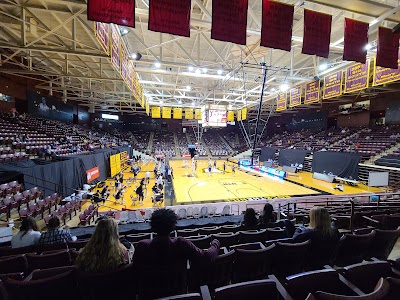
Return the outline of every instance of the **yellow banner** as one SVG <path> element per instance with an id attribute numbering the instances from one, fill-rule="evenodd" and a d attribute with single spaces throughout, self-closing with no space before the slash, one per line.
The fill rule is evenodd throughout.
<path id="1" fill-rule="evenodd" d="M 94 22 L 94 29 L 97 40 L 103 49 L 106 54 L 109 55 L 110 53 L 110 24 L 106 23 L 96 22 Z"/>
<path id="2" fill-rule="evenodd" d="M 201 109 L 195 109 L 195 119 L 197 120 L 201 120 L 202 118 Z"/>
<path id="3" fill-rule="evenodd" d="M 237 121 L 241 121 L 242 119 L 242 110 L 238 110 L 237 113 Z"/>
<path id="4" fill-rule="evenodd" d="M 152 108 L 151 106 L 151 112 L 152 118 L 161 118 L 161 108 L 157 106 L 153 106 Z"/>
<path id="5" fill-rule="evenodd" d="M 276 111 L 282 111 L 287 109 L 287 94 L 285 93 L 281 93 L 277 96 Z"/>
<path id="6" fill-rule="evenodd" d="M 234 117 L 234 111 L 228 111 L 227 117 L 227 121 L 230 122 L 234 121 L 235 120 Z"/>
<path id="7" fill-rule="evenodd" d="M 398 65 L 399 67 L 397 69 L 393 69 L 381 67 L 376 65 L 376 57 L 374 60 L 374 65 L 373 82 L 372 86 L 377 86 L 393 82 L 400 80 L 400 57 L 399 57 L 398 61 Z"/>
<path id="8" fill-rule="evenodd" d="M 242 114 L 241 112 L 242 116 L 242 120 L 246 120 L 247 118 L 247 108 L 246 107 L 242 109 Z"/>
<path id="9" fill-rule="evenodd" d="M 347 68 L 346 68 L 345 72 L 344 93 L 349 93 L 359 91 L 368 88 L 369 82 L 369 59 L 365 64 L 357 63 Z"/>
<path id="10" fill-rule="evenodd" d="M 182 108 L 174 108 L 173 111 L 173 118 L 176 119 L 182 119 Z"/>
<path id="11" fill-rule="evenodd" d="M 146 105 L 145 103 L 146 109 L 146 113 L 149 117 L 150 111 L 150 106 L 148 102 L 146 100 Z"/>
<path id="12" fill-rule="evenodd" d="M 142 94 L 141 101 L 141 103 L 140 103 L 143 109 L 145 106 L 146 99 L 144 94 Z"/>
<path id="13" fill-rule="evenodd" d="M 185 108 L 185 119 L 190 120 L 194 119 L 193 118 L 193 109 L 191 108 Z"/>
<path id="14" fill-rule="evenodd" d="M 162 110 L 162 118 L 166 119 L 170 119 L 171 117 L 171 107 L 163 107 Z"/>
<path id="15" fill-rule="evenodd" d="M 111 177 L 113 177 L 117 174 L 121 172 L 121 160 L 120 153 L 113 155 L 110 156 L 110 165 Z"/>
<path id="16" fill-rule="evenodd" d="M 289 106 L 291 107 L 295 107 L 301 105 L 301 100 L 302 88 L 303 87 L 300 86 L 290 89 L 289 94 Z"/>

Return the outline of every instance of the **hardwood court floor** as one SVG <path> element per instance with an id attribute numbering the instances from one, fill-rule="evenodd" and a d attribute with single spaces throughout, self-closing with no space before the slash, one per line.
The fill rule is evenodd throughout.
<path id="1" fill-rule="evenodd" d="M 248 174 L 236 168 L 236 172 L 232 174 L 231 167 L 232 164 L 227 164 L 227 173 L 214 173 L 210 176 L 202 170 L 208 167 L 208 160 L 198 161 L 197 169 L 194 177 L 187 177 L 191 172 L 191 168 L 184 166 L 184 161 L 169 161 L 174 170 L 174 174 L 173 185 L 177 204 L 208 201 L 238 201 L 253 197 L 276 198 L 283 198 L 295 196 L 318 195 L 322 192 L 333 194 L 355 194 L 381 191 L 378 189 L 370 189 L 368 192 L 368 187 L 361 185 L 357 187 L 344 186 L 345 190 L 344 193 L 333 189 L 336 184 L 329 183 L 311 178 L 313 174 L 306 172 L 302 172 L 298 174 L 293 174 L 286 180 L 279 179 L 271 176 L 265 177 L 260 177 Z M 218 161 L 217 168 L 222 171 L 223 161 Z"/>

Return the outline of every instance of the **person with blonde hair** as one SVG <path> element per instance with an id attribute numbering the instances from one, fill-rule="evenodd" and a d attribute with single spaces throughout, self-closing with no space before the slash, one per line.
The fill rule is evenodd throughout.
<path id="1" fill-rule="evenodd" d="M 111 218 L 106 218 L 99 221 L 93 234 L 79 255 L 76 260 L 76 265 L 78 269 L 88 272 L 97 272 L 110 271 L 116 269 L 122 265 L 128 263 L 128 250 L 122 244 L 119 239 L 118 230 L 118 226 L 115 220 Z"/>
<path id="2" fill-rule="evenodd" d="M 309 213 L 310 222 L 308 227 L 302 226 L 297 228 L 293 236 L 293 240 L 299 240 L 304 241 L 308 239 L 311 239 L 317 236 L 323 239 L 332 239 L 336 240 L 339 236 L 338 230 L 333 226 L 331 218 L 327 209 L 323 207 L 312 207 Z"/>

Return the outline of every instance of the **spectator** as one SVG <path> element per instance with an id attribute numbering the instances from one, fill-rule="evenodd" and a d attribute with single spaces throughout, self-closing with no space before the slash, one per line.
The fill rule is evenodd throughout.
<path id="1" fill-rule="evenodd" d="M 41 234 L 38 230 L 37 226 L 36 221 L 33 217 L 29 216 L 28 216 L 22 220 L 22 224 L 18 233 L 12 237 L 11 242 L 11 247 L 13 248 L 17 248 L 29 246 L 36 244 L 37 244 L 40 238 Z"/>
<path id="2" fill-rule="evenodd" d="M 256 229 L 258 224 L 258 219 L 257 219 L 255 210 L 253 208 L 249 208 L 245 210 L 244 218 L 242 224 L 246 229 Z"/>
<path id="3" fill-rule="evenodd" d="M 160 266 L 168 264 L 173 264 L 176 262 L 189 259 L 200 263 L 213 261 L 217 256 L 219 251 L 220 245 L 218 240 L 213 240 L 207 250 L 203 250 L 198 248 L 189 241 L 181 237 L 171 239 L 170 234 L 175 228 L 177 220 L 176 214 L 171 209 L 159 209 L 153 213 L 150 220 L 151 230 L 157 234 L 156 237 L 151 240 L 143 240 L 138 243 L 135 250 L 134 259 L 137 263 L 152 264 L 156 266 Z"/>
<path id="4" fill-rule="evenodd" d="M 122 265 L 128 263 L 128 250 L 121 243 L 119 239 L 117 222 L 111 218 L 104 218 L 99 221 L 93 234 L 79 255 L 76 260 L 76 265 L 78 269 L 88 272 L 102 272 L 116 269 Z"/>
<path id="5" fill-rule="evenodd" d="M 273 206 L 270 203 L 266 203 L 263 209 L 263 213 L 260 217 L 260 224 L 267 225 L 276 221 L 276 217 L 273 210 Z"/>
<path id="6" fill-rule="evenodd" d="M 339 233 L 337 229 L 332 225 L 331 218 L 326 208 L 320 207 L 313 207 L 310 211 L 309 215 L 310 219 L 309 227 L 301 226 L 296 230 L 292 238 L 296 241 L 305 241 L 309 239 L 316 240 L 320 240 L 321 242 L 338 241 L 339 239 Z"/>
<path id="7" fill-rule="evenodd" d="M 74 241 L 77 239 L 76 237 L 71 235 L 71 234 L 67 228 L 63 229 L 59 228 L 60 224 L 60 222 L 59 218 L 55 216 L 50 219 L 48 223 L 48 231 L 41 234 L 38 244 L 50 244 L 61 243 L 69 241 Z"/>

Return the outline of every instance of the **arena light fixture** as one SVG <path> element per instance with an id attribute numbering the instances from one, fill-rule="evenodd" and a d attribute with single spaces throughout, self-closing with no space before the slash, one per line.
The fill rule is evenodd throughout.
<path id="1" fill-rule="evenodd" d="M 193 73 L 194 67 L 190 65 L 188 68 L 188 69 L 191 73 L 192 71 Z"/>
<path id="2" fill-rule="evenodd" d="M 277 92 L 276 88 L 272 88 L 271 91 L 272 93 L 276 93 Z"/>
<path id="3" fill-rule="evenodd" d="M 369 51 L 367 50 L 371 50 L 372 46 L 369 42 L 367 45 L 366 43 L 365 50 Z"/>
<path id="4" fill-rule="evenodd" d="M 186 85 L 186 90 L 190 91 L 191 90 L 191 86 L 189 84 L 187 87 Z"/>
<path id="5" fill-rule="evenodd" d="M 129 32 L 129 30 L 127 28 L 123 27 L 120 26 L 119 29 L 120 29 L 120 33 L 122 37 L 128 34 Z"/>
<path id="6" fill-rule="evenodd" d="M 325 71 L 324 70 L 328 69 L 328 64 L 327 63 L 323 63 L 319 66 L 319 70 L 321 71 Z"/>
<path id="7" fill-rule="evenodd" d="M 223 70 L 221 69 L 220 68 L 217 72 L 218 75 L 222 75 L 223 74 Z"/>
<path id="8" fill-rule="evenodd" d="M 207 68 L 202 68 L 202 72 L 205 73 L 207 73 L 208 69 L 207 71 Z"/>
<path id="9" fill-rule="evenodd" d="M 289 89 L 289 85 L 285 83 L 283 83 L 280 87 L 280 91 L 283 92 L 285 92 Z"/>
<path id="10" fill-rule="evenodd" d="M 201 74 L 201 70 L 200 69 L 196 69 L 195 74 L 200 75 Z"/>
<path id="11" fill-rule="evenodd" d="M 130 57 L 131 59 L 139 61 L 142 57 L 141 53 L 137 52 L 138 53 L 132 53 Z"/>
<path id="12" fill-rule="evenodd" d="M 155 65 L 156 68 L 160 68 L 161 67 L 161 63 L 157 61 L 156 61 L 154 65 Z"/>
<path id="13" fill-rule="evenodd" d="M 103 119 L 119 120 L 119 116 L 115 115 L 107 114 L 104 113 L 101 115 Z"/>

